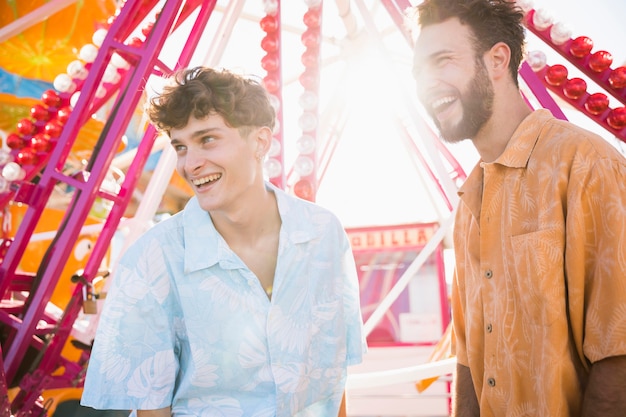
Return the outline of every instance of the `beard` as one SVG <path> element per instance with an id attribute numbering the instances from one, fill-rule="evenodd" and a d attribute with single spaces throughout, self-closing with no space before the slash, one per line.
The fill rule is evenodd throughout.
<path id="1" fill-rule="evenodd" d="M 443 140 L 449 143 L 456 143 L 466 139 L 475 137 L 480 130 L 491 117 L 493 112 L 493 107 L 494 95 L 493 86 L 483 62 L 477 59 L 475 67 L 475 74 L 473 78 L 469 83 L 469 87 L 466 91 L 461 93 L 459 100 L 462 107 L 462 117 L 461 121 L 454 125 L 450 125 L 442 126 L 435 116 L 433 120 L 438 129 Z"/>

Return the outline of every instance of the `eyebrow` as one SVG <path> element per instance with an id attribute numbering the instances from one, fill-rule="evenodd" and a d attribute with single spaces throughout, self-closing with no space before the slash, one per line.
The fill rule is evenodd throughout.
<path id="1" fill-rule="evenodd" d="M 215 127 L 211 127 L 209 128 L 203 129 L 195 131 L 191 133 L 190 138 L 192 139 L 204 136 L 211 133 L 219 130 L 219 128 Z M 170 138 L 170 143 L 175 144 L 177 144 L 181 142 L 181 140 L 176 138 Z"/>
<path id="2" fill-rule="evenodd" d="M 445 55 L 455 54 L 455 51 L 451 49 L 443 49 L 441 50 L 435 51 L 429 54 L 424 56 L 420 56 L 414 60 L 413 71 L 414 75 L 418 70 L 420 70 L 428 63 L 434 61 L 438 58 Z"/>
<path id="3" fill-rule="evenodd" d="M 423 59 L 428 60 L 432 60 L 437 58 L 443 55 L 454 54 L 455 52 L 454 50 L 450 49 L 441 49 L 443 50 L 436 51 L 428 55 L 423 57 Z"/>

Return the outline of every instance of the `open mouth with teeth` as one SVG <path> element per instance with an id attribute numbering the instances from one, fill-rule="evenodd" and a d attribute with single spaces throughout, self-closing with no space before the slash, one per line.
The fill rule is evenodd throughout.
<path id="1" fill-rule="evenodd" d="M 445 96 L 447 97 L 443 97 L 436 100 L 431 103 L 431 107 L 433 114 L 439 114 L 443 112 L 448 109 L 451 105 L 452 103 L 456 101 L 456 97 L 450 96 Z"/>
<path id="2" fill-rule="evenodd" d="M 220 179 L 222 175 L 220 174 L 213 174 L 208 176 L 191 180 L 191 182 L 194 186 L 199 188 L 204 187 L 215 182 Z"/>

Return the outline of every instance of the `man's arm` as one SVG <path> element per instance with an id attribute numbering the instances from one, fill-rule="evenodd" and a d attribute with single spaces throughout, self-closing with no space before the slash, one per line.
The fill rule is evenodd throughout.
<path id="1" fill-rule="evenodd" d="M 626 387 L 626 355 L 611 357 L 596 362 L 592 365 L 588 382 L 584 396 L 582 417 L 594 417 L 598 416 L 607 417 L 611 417 L 624 416 L 626 408 L 626 397 L 625 393 Z"/>
<path id="2" fill-rule="evenodd" d="M 137 416 L 140 417 L 171 417 L 171 410 L 169 406 L 165 408 L 154 410 L 137 410 Z"/>
<path id="3" fill-rule="evenodd" d="M 454 377 L 454 391 L 452 417 L 480 417 L 480 411 L 471 375 L 470 369 L 463 365 L 457 363 L 456 369 L 456 373 Z"/>

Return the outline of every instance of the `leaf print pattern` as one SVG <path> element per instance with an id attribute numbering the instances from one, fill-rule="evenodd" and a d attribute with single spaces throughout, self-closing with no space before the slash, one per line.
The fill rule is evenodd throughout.
<path id="1" fill-rule="evenodd" d="M 171 351 L 158 352 L 152 357 L 148 358 L 137 368 L 128 381 L 127 387 L 129 396 L 138 398 L 141 409 L 155 409 L 164 407 L 163 400 L 169 394 L 176 375 L 177 365 Z"/>
<path id="2" fill-rule="evenodd" d="M 200 348 L 193 346 L 191 350 L 193 361 L 195 366 L 193 378 L 194 384 L 199 387 L 215 387 L 219 378 L 216 372 L 218 366 L 214 364 L 210 363 L 210 352 L 207 352 Z"/>
<path id="3" fill-rule="evenodd" d="M 452 311 L 456 338 L 454 347 L 459 363 L 470 367 L 481 409 L 481 417 L 514 417 L 533 416 L 567 417 L 580 414 L 582 393 L 576 376 L 578 372 L 587 373 L 591 364 L 606 357 L 626 354 L 626 281 L 617 278 L 626 275 L 626 160 L 603 139 L 571 124 L 556 120 L 547 110 L 536 110 L 519 126 L 503 154 L 494 163 L 477 165 L 460 190 L 461 201 L 457 214 L 454 235 L 456 268 L 452 291 Z M 493 386 L 486 384 L 488 377 L 496 380 Z"/>
<path id="4" fill-rule="evenodd" d="M 337 218 L 326 210 L 272 188 L 276 195 L 282 222 L 272 301 L 268 300 L 254 275 L 215 230 L 210 218 L 192 197 L 184 211 L 154 226 L 126 251 L 116 267 L 111 288 L 101 315 L 83 392 L 82 404 L 99 409 L 134 409 L 172 407 L 172 416 L 295 417 L 337 415 L 347 376 L 347 365 L 359 363 L 366 347 L 362 329 L 357 273 L 347 236 Z"/>

